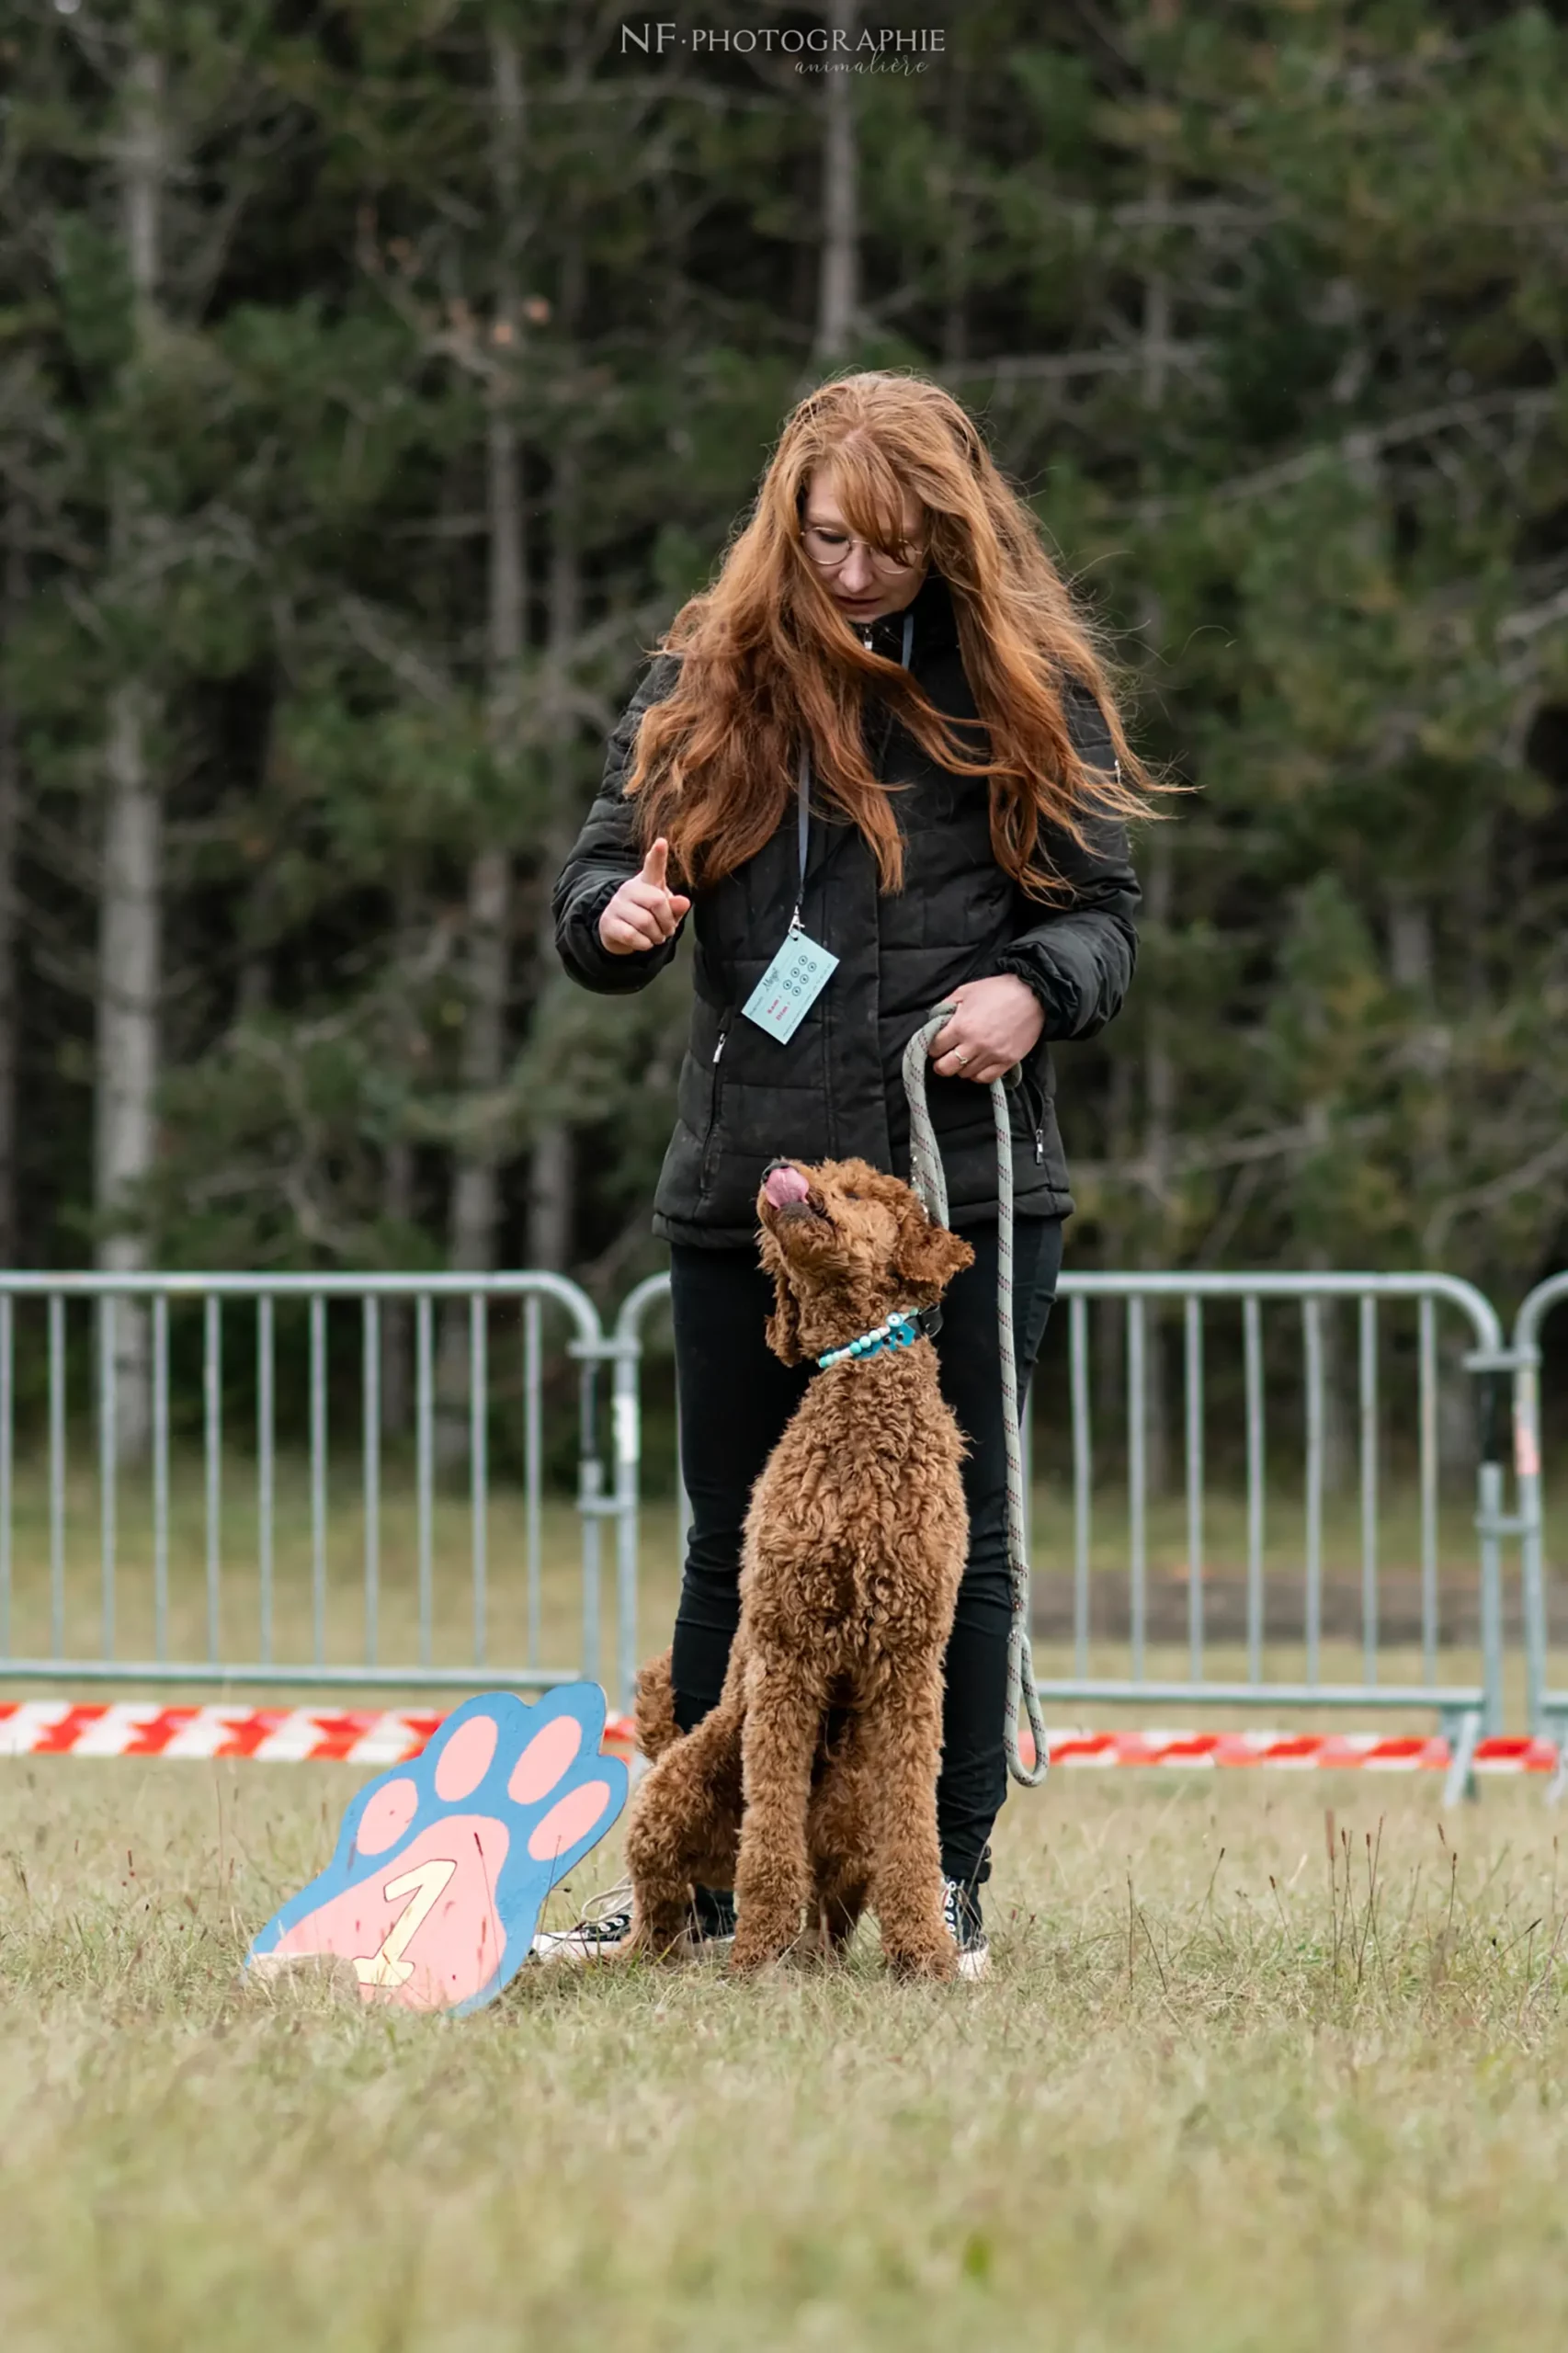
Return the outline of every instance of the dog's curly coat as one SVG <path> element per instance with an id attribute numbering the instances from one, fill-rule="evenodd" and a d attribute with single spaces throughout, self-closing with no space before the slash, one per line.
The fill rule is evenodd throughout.
<path id="1" fill-rule="evenodd" d="M 676 1726 L 668 1652 L 643 1667 L 636 1695 L 640 1745 L 654 1761 L 635 1793 L 626 1844 L 635 1899 L 632 1950 L 661 1955 L 680 1949 L 693 1883 L 737 1890 L 738 1921 L 732 1966 L 744 1972 L 780 1958 L 801 1942 L 807 1904 L 828 1948 L 845 1944 L 867 1904 L 877 1914 L 887 1960 L 903 1973 L 951 1976 L 957 1959 L 944 1920 L 935 1792 L 941 1745 L 942 1665 L 968 1542 L 960 1467 L 965 1442 L 938 1389 L 936 1353 L 925 1336 L 911 1345 L 830 1368 L 814 1378 L 754 1488 L 744 1529 L 740 1622 L 719 1705 L 687 1736 Z M 786 1364 L 817 1357 L 881 1324 L 892 1309 L 931 1304 L 974 1254 L 960 1237 L 932 1223 L 909 1187 L 856 1159 L 805 1167 L 776 1163 L 758 1197 L 762 1261 L 776 1285 L 767 1344 Z"/>

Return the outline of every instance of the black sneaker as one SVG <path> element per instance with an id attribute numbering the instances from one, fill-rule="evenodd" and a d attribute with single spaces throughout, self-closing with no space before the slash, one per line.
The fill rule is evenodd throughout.
<path id="1" fill-rule="evenodd" d="M 976 1983 L 990 1974 L 990 1947 L 983 1929 L 981 1904 L 976 1890 L 970 1884 L 950 1879 L 944 1879 L 943 1917 L 957 1948 L 959 1976 Z"/>
<path id="2" fill-rule="evenodd" d="M 531 1955 L 536 1961 L 580 1966 L 614 1959 L 630 1940 L 632 1926 L 631 1888 L 627 1881 L 587 1901 L 577 1922 L 563 1931 L 541 1931 L 532 1939 Z M 726 1958 L 733 1940 L 735 1912 L 733 1893 L 698 1887 L 683 1939 L 682 1957 L 692 1960 Z"/>

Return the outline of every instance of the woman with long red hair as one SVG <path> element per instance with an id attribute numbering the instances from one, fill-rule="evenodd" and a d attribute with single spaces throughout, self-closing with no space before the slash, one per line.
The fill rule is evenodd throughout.
<path id="1" fill-rule="evenodd" d="M 1003 1738 L 1010 1608 L 1001 1386 L 995 1319 L 997 1188 L 990 1081 L 1010 1079 L 1016 1213 L 1014 1320 L 1019 1383 L 1033 1368 L 1054 1292 L 1071 1198 L 1054 1109 L 1051 1041 L 1091 1037 L 1118 1012 L 1135 966 L 1138 891 L 1124 835 L 1149 783 L 1123 733 L 1105 663 L 1022 502 L 959 402 L 919 377 L 865 372 L 826 382 L 794 410 L 713 585 L 684 606 L 610 740 L 603 785 L 553 892 L 557 947 L 572 977 L 603 994 L 638 990 L 668 962 L 689 915 L 695 932 L 694 1005 L 674 1132 L 655 1192 L 653 1229 L 669 1243 L 683 1475 L 693 1513 L 673 1647 L 677 1721 L 687 1731 L 716 1703 L 737 1620 L 741 1533 L 750 1488 L 810 1378 L 767 1349 L 771 1289 L 756 1260 L 755 1199 L 770 1162 L 858 1156 L 905 1178 L 910 1171 L 903 1049 L 937 1005 L 957 1006 L 931 1045 L 930 1108 L 947 1173 L 950 1219 L 976 1253 L 947 1292 L 937 1346 L 943 1390 L 966 1435 L 971 1547 L 949 1651 L 938 1814 L 950 1925 L 966 1976 L 988 1966 L 978 1888 L 989 1874 L 988 1837 L 1006 1789 Z M 539 1944 L 542 1955 L 576 1959 L 612 1949 L 629 1923 L 612 1912 Z M 721 1944 L 733 1925 L 728 1899 L 697 1890 L 691 1944 Z M 770 981 L 782 949 L 794 967 L 787 1015 Z"/>

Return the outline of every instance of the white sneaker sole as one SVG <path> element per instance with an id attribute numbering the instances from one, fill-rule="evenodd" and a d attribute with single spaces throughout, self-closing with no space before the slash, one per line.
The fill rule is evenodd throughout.
<path id="1" fill-rule="evenodd" d="M 590 1942 L 569 1931 L 536 1935 L 530 1951 L 530 1959 L 540 1965 L 585 1968 L 612 1962 L 627 1953 L 630 1938 L 612 1944 Z M 733 1945 L 733 1938 L 695 1938 L 685 1934 L 669 1957 L 675 1961 L 712 1965 L 727 1961 Z"/>
<path id="2" fill-rule="evenodd" d="M 536 1934 L 530 1950 L 530 1960 L 545 1966 L 587 1967 L 613 1960 L 625 1951 L 628 1939 L 613 1944 L 592 1942 L 567 1932 Z"/>
<path id="3" fill-rule="evenodd" d="M 960 1952 L 958 1959 L 958 1973 L 960 1978 L 972 1983 L 983 1981 L 991 1972 L 991 1956 L 988 1944 Z"/>

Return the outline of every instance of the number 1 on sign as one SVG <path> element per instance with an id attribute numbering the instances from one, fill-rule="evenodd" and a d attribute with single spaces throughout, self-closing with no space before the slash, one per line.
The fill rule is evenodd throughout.
<path id="1" fill-rule="evenodd" d="M 434 1859 L 383 1885 L 382 1895 L 390 1903 L 407 1893 L 413 1898 L 390 1928 L 377 1954 L 355 1960 L 354 1966 L 359 1984 L 373 1987 L 403 1987 L 412 1976 L 414 1964 L 402 1958 L 458 1868 L 454 1859 Z"/>

